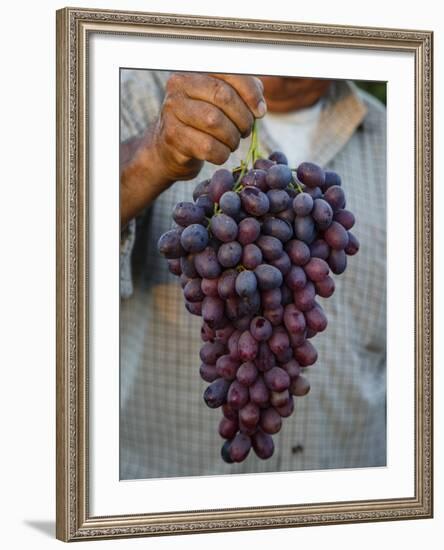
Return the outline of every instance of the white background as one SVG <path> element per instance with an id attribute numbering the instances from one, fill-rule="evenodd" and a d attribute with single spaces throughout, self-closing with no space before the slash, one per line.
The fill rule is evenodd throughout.
<path id="1" fill-rule="evenodd" d="M 2 242 L 1 299 L 2 339 L 0 364 L 2 368 L 0 410 L 2 423 L 1 438 L 1 484 L 2 546 L 9 548 L 50 548 L 63 544 L 54 539 L 55 399 L 55 226 L 54 144 L 55 140 L 55 10 L 65 4 L 51 1 L 43 3 L 22 2 L 2 10 L 1 120 L 2 184 L 1 206 Z M 213 549 L 251 545 L 261 549 L 286 544 L 317 548 L 323 547 L 372 549 L 401 543 L 405 550 L 421 547 L 436 549 L 443 545 L 436 539 L 444 530 L 444 513 L 442 464 L 444 459 L 443 430 L 438 431 L 444 419 L 444 407 L 438 391 L 436 399 L 435 486 L 435 518 L 430 520 L 233 533 L 84 543 L 102 548 L 117 546 L 169 549 L 182 548 L 203 548 L 211 544 Z M 364 4 L 348 1 L 292 3 L 276 0 L 272 3 L 227 1 L 213 5 L 206 1 L 189 0 L 185 3 L 171 0 L 79 3 L 72 1 L 70 5 L 116 9 L 122 8 L 149 11 L 287 20 L 312 22 L 427 29 L 435 30 L 435 67 L 443 66 L 443 40 L 444 22 L 438 11 L 438 3 L 426 0 L 411 5 L 374 0 Z M 442 103 L 435 102 L 435 152 L 444 151 Z M 442 354 L 442 339 L 436 338 L 435 389 L 442 387 L 444 378 L 440 369 Z M 436 281 L 443 278 L 443 257 L 437 245 L 435 253 Z M 435 98 L 444 97 L 443 75 L 437 71 L 435 75 Z M 443 162 L 435 153 L 435 182 L 443 181 Z M 437 232 L 434 238 L 442 250 L 443 224 L 437 211 Z M 436 283 L 436 310 L 444 306 L 442 288 Z M 442 185 L 436 184 L 435 205 L 443 204 Z M 442 313 L 436 316 L 436 334 L 443 333 Z"/>

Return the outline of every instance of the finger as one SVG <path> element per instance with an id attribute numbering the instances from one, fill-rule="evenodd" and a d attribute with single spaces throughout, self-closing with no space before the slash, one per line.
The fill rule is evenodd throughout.
<path id="1" fill-rule="evenodd" d="M 171 150 L 176 151 L 182 159 L 187 158 L 197 159 L 219 165 L 224 163 L 229 157 L 232 151 L 226 145 L 208 134 L 185 124 L 176 118 L 175 121 L 169 120 L 165 127 L 164 136 L 165 142 Z"/>
<path id="2" fill-rule="evenodd" d="M 203 101 L 183 98 L 174 104 L 174 113 L 179 120 L 185 124 L 212 136 L 229 147 L 231 151 L 235 151 L 239 145 L 240 139 L 240 134 L 238 129 L 232 121 L 217 107 L 209 103 Z"/>
<path id="3" fill-rule="evenodd" d="M 248 136 L 251 131 L 254 120 L 253 114 L 235 90 L 227 83 L 220 79 L 197 73 L 188 74 L 176 73 L 168 79 L 167 88 L 167 94 L 173 95 L 177 93 L 184 94 L 190 98 L 207 102 L 216 106 L 236 125 L 242 137 Z"/>
<path id="4" fill-rule="evenodd" d="M 256 118 L 261 118 L 265 115 L 267 110 L 265 100 L 263 94 L 264 89 L 261 80 L 255 76 L 224 74 L 212 74 L 213 77 L 223 80 L 233 87 L 244 102 L 252 112 Z"/>

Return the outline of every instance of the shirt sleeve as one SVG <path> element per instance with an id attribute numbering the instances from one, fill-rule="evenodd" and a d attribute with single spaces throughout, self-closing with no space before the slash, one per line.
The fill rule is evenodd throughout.
<path id="1" fill-rule="evenodd" d="M 128 70 L 122 69 L 120 75 L 120 142 L 123 143 L 131 139 L 142 135 L 146 129 L 157 117 L 163 98 L 163 92 L 167 74 L 159 74 L 155 71 L 137 70 Z M 120 239 L 120 298 L 125 299 L 131 297 L 133 290 L 133 283 L 131 258 L 136 238 L 136 219 L 132 218 L 121 232 Z"/>

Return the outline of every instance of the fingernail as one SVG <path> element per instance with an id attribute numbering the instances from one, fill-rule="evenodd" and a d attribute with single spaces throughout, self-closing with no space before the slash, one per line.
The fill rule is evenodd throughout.
<path id="1" fill-rule="evenodd" d="M 260 118 L 264 116 L 265 115 L 267 111 L 267 107 L 266 104 L 264 100 L 261 100 L 258 104 L 256 108 L 256 116 Z"/>

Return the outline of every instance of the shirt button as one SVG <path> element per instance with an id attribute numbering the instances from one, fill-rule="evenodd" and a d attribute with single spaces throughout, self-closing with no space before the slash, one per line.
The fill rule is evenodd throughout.
<path id="1" fill-rule="evenodd" d="M 291 449 L 292 454 L 297 454 L 302 453 L 304 449 L 302 444 L 298 443 L 299 444 L 293 445 Z"/>

